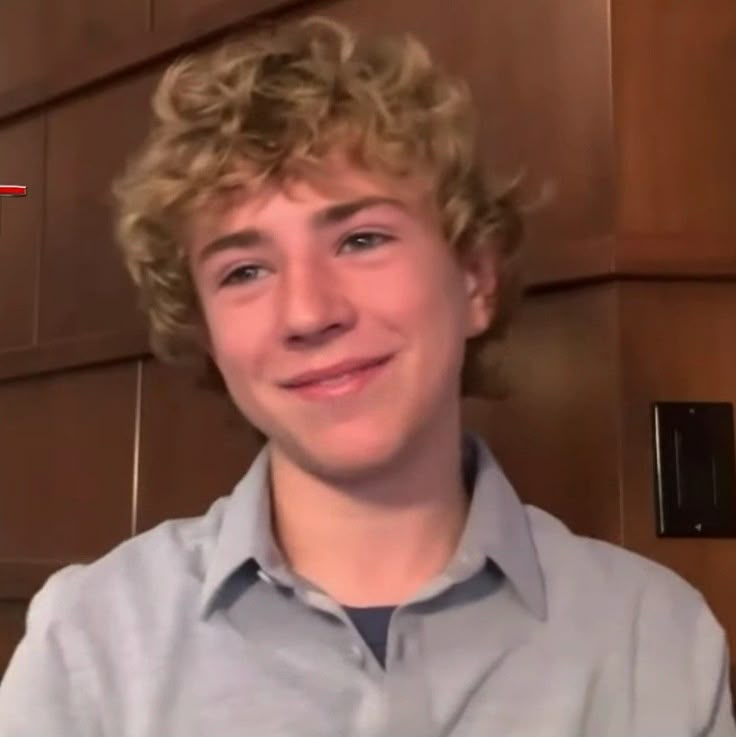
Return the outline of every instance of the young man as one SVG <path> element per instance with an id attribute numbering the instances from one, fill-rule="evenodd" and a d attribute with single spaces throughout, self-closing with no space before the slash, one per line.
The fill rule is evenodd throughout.
<path id="1" fill-rule="evenodd" d="M 121 243 L 150 319 L 154 347 L 163 358 L 200 356 L 215 371 L 234 403 L 269 441 L 231 496 L 218 500 L 202 518 L 170 522 L 128 541 L 92 565 L 70 567 L 52 577 L 32 602 L 27 630 L 0 688 L 1 737 L 53 735 L 144 737 L 518 736 L 718 737 L 735 736 L 728 687 L 728 657 L 724 634 L 700 596 L 671 572 L 607 544 L 577 537 L 542 511 L 522 505 L 481 439 L 461 430 L 460 397 L 482 373 L 483 348 L 501 333 L 514 295 L 514 259 L 520 228 L 512 198 L 486 195 L 475 158 L 469 99 L 464 85 L 441 72 L 414 40 L 359 39 L 327 21 L 309 21 L 176 65 L 165 75 L 155 96 L 156 128 L 118 187 Z"/>

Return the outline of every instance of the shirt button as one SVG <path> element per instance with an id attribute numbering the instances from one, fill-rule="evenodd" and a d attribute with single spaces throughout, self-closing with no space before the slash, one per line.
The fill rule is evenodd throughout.
<path id="1" fill-rule="evenodd" d="M 350 647 L 349 652 L 350 659 L 357 665 L 362 668 L 365 663 L 365 658 L 363 650 L 359 645 L 355 644 Z"/>
<path id="2" fill-rule="evenodd" d="M 405 636 L 401 635 L 397 637 L 396 644 L 396 656 L 397 660 L 401 660 L 405 657 L 406 651 L 406 640 Z"/>
<path id="3" fill-rule="evenodd" d="M 460 562 L 464 573 L 470 573 L 481 567 L 483 559 L 481 556 L 474 552 L 466 552 L 461 555 Z"/>
<path id="4" fill-rule="evenodd" d="M 470 552 L 466 552 L 462 554 L 461 558 L 461 562 L 467 565 L 477 566 L 481 561 L 483 557 L 475 551 Z"/>
<path id="5" fill-rule="evenodd" d="M 414 655 L 414 643 L 412 638 L 409 635 L 405 634 L 399 637 L 397 643 L 397 659 L 402 660 L 411 659 Z"/>
<path id="6" fill-rule="evenodd" d="M 275 583 L 273 578 L 262 569 L 258 569 L 257 574 L 260 579 L 265 582 L 272 585 Z"/>

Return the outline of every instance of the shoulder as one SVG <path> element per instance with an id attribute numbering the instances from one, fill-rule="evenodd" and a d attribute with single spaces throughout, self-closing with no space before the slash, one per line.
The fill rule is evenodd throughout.
<path id="1" fill-rule="evenodd" d="M 527 513 L 545 583 L 549 616 L 575 645 L 584 641 L 607 663 L 618 663 L 629 683 L 636 684 L 636 696 L 645 704 L 660 704 L 663 710 L 691 706 L 693 723 L 699 725 L 697 734 L 705 733 L 702 726 L 714 718 L 728 721 L 730 712 L 728 686 L 729 651 L 725 632 L 699 591 L 672 570 L 642 556 L 607 542 L 576 535 L 557 519 L 535 507 L 526 507 Z"/>
<path id="2" fill-rule="evenodd" d="M 183 596 L 194 595 L 202 584 L 229 497 L 221 497 L 200 517 L 170 520 L 123 542 L 92 563 L 69 565 L 53 574 L 32 599 L 28 614 L 28 628 L 61 625 L 79 626 L 94 631 L 97 627 L 109 629 L 111 622 L 119 622 L 127 616 L 143 618 L 151 623 L 160 617 L 165 617 L 168 603 L 173 604 Z"/>
<path id="3" fill-rule="evenodd" d="M 3 676 L 0 692 L 1 730 L 15 719 L 24 726 L 18 733 L 28 733 L 28 714 L 32 714 L 36 734 L 97 732 L 95 725 L 104 718 L 116 725 L 126 714 L 125 702 L 147 673 L 164 673 L 182 644 L 182 630 L 197 611 L 192 605 L 201 588 L 201 581 L 217 536 L 227 498 L 217 500 L 203 517 L 166 522 L 121 544 L 93 563 L 70 565 L 53 574 L 34 596 L 28 610 L 25 632 Z"/>
<path id="4" fill-rule="evenodd" d="M 669 621 L 683 621 L 697 616 L 705 604 L 702 595 L 690 584 L 672 570 L 639 554 L 607 542 L 575 534 L 559 520 L 542 510 L 529 506 L 527 512 L 540 564 L 553 606 L 556 598 L 574 599 L 581 595 L 592 606 L 621 607 L 634 607 L 639 615 L 646 613 L 647 608 L 656 607 L 669 609 Z"/>
<path id="5" fill-rule="evenodd" d="M 727 654 L 726 635 L 699 591 L 675 572 L 656 562 L 610 543 L 573 534 L 561 521 L 534 507 L 526 508 L 545 583 L 550 616 L 567 618 L 605 643 L 616 646 L 629 653 L 637 670 L 650 671 L 652 678 L 662 678 L 667 669 L 686 676 L 695 692 L 704 684 L 709 688 L 718 677 Z"/>

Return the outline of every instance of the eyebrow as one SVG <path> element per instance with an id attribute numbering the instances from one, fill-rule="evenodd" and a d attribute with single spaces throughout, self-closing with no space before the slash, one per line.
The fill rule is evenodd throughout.
<path id="1" fill-rule="evenodd" d="M 312 216 L 312 225 L 316 228 L 322 228 L 338 224 L 347 220 L 363 210 L 380 206 L 388 206 L 405 211 L 409 210 L 401 200 L 383 196 L 370 196 L 355 200 L 336 204 L 319 211 Z M 254 228 L 245 228 L 216 238 L 203 247 L 197 259 L 200 264 L 221 251 L 237 249 L 248 249 L 261 245 L 270 239 L 264 232 Z"/>
<path id="2" fill-rule="evenodd" d="M 381 206 L 387 206 L 406 211 L 407 207 L 404 203 L 397 199 L 383 196 L 369 196 L 357 200 L 341 203 L 330 206 L 314 215 L 313 219 L 313 223 L 316 227 L 338 224 L 350 218 L 359 212 L 369 208 Z"/>

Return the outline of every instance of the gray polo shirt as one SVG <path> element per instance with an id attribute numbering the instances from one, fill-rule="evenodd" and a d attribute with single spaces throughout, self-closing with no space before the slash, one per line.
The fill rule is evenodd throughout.
<path id="1" fill-rule="evenodd" d="M 70 566 L 51 577 L 31 603 L 27 631 L 0 686 L 0 737 L 396 737 L 667 737 L 736 736 L 728 690 L 728 658 L 724 634 L 699 594 L 669 570 L 606 543 L 575 536 L 557 520 L 536 508 L 523 506 L 479 436 L 466 436 L 478 458 L 468 521 L 453 561 L 417 597 L 395 608 L 389 622 L 384 670 L 341 607 L 317 588 L 290 574 L 270 532 L 267 445 L 230 496 L 220 499 L 200 518 L 167 522 L 124 543 L 90 566 Z"/>

